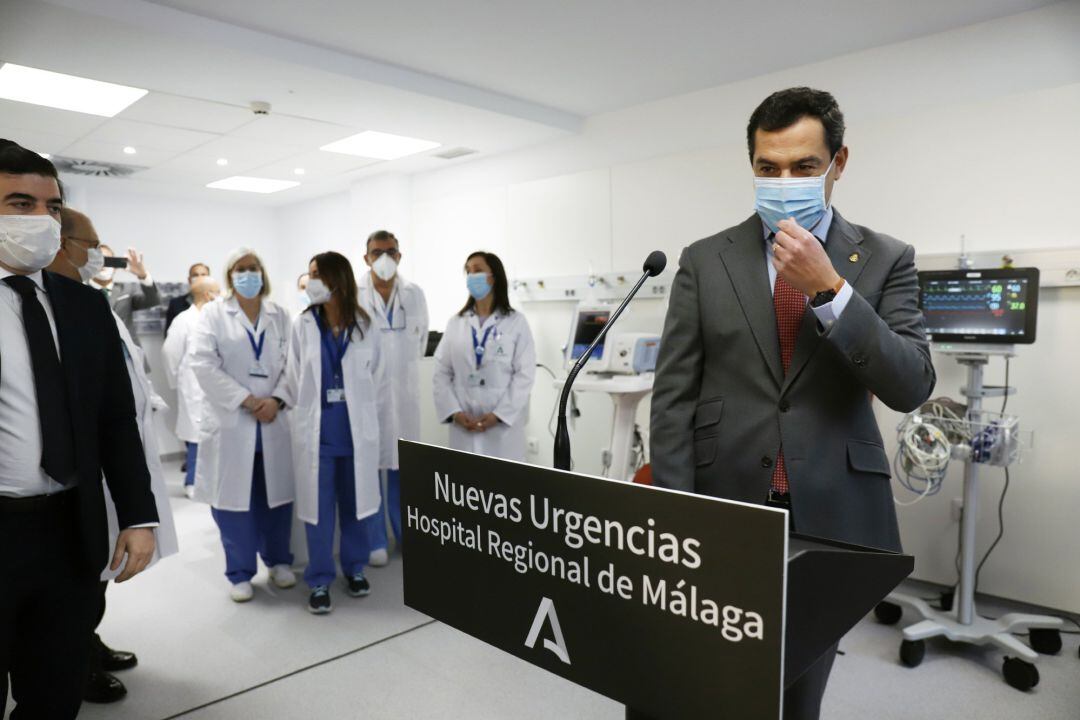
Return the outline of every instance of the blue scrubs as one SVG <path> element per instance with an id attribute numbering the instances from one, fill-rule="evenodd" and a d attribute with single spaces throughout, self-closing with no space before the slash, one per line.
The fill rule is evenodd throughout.
<path id="1" fill-rule="evenodd" d="M 248 511 L 229 511 L 212 508 L 212 515 L 219 528 L 226 557 L 226 576 L 232 584 L 250 581 L 257 572 L 257 557 L 261 557 L 267 568 L 280 564 L 291 565 L 294 558 L 290 550 L 292 514 L 292 502 L 272 509 L 268 505 L 263 459 L 261 436 L 261 425 L 257 425 L 256 451 L 254 459 L 250 504 Z"/>
<path id="2" fill-rule="evenodd" d="M 347 404 L 342 397 L 340 402 L 329 402 L 331 392 L 343 389 L 342 360 L 348 349 L 348 332 L 336 339 L 316 311 L 315 316 L 320 329 L 322 377 L 318 491 L 318 524 L 305 523 L 310 562 L 304 573 L 305 582 L 312 588 L 331 584 L 336 577 L 333 548 L 336 509 L 341 528 L 340 543 L 340 561 L 343 574 L 348 578 L 362 571 L 368 560 L 370 545 L 363 523 L 356 519 L 356 499 L 352 436 Z"/>
<path id="3" fill-rule="evenodd" d="M 197 443 L 185 442 L 186 448 L 186 472 L 184 486 L 193 486 L 195 483 L 195 476 L 197 457 Z"/>

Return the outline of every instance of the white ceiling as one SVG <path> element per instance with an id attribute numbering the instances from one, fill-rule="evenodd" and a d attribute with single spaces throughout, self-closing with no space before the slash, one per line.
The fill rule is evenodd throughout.
<path id="1" fill-rule="evenodd" d="M 207 183 L 237 174 L 301 181 L 300 187 L 247 200 L 273 204 L 290 202 L 344 189 L 359 178 L 381 172 L 417 172 L 542 142 L 577 130 L 586 116 L 1049 4 L 1040 0 L 819 0 L 814 4 L 791 0 L 682 0 L 673 4 L 635 0 L 559 0 L 492 3 L 488 0 L 396 0 L 392 3 L 361 0 L 0 0 L 0 60 L 149 89 L 149 94 L 112 119 L 0 100 L 0 134 L 41 152 L 144 167 L 131 181 L 145 188 L 191 196 L 239 199 L 241 194 L 205 189 Z M 321 145 L 369 129 L 442 142 L 441 149 L 388 163 L 318 151 Z M 475 148 L 480 154 L 447 162 L 433 153 L 461 146 Z M 247 107 L 253 99 L 272 103 L 270 116 L 256 116 Z M 134 156 L 122 153 L 128 144 L 138 150 Z M 799 28 L 796 36 L 773 28 Z"/>
<path id="2" fill-rule="evenodd" d="M 149 0 L 154 3 L 287 38 L 424 72 L 586 116 L 705 88 L 1051 4 L 1048 0 L 753 0 L 525 0 L 494 2 L 487 0 L 303 0 Z"/>

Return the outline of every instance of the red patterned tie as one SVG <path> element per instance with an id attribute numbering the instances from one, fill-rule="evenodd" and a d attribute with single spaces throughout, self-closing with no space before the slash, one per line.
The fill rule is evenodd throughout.
<path id="1" fill-rule="evenodd" d="M 799 291 L 786 282 L 781 276 L 777 275 L 773 292 L 774 305 L 783 370 L 786 375 L 792 360 L 799 330 L 806 307 L 807 298 Z M 789 490 L 789 482 L 782 447 L 778 452 L 771 481 L 771 490 L 777 493 L 786 494 Z"/>

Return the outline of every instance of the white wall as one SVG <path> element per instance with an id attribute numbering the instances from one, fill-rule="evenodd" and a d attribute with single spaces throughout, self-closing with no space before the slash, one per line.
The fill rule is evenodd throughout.
<path id="1" fill-rule="evenodd" d="M 1075 138 L 1080 92 L 1080 7 L 1065 4 L 592 118 L 578 136 L 393 182 L 393 191 L 357 185 L 352 196 L 376 195 L 401 212 L 403 193 L 409 192 L 404 272 L 426 287 L 435 328 L 459 307 L 465 298 L 460 268 L 468 252 L 484 247 L 502 255 L 513 277 L 635 269 L 650 249 L 665 249 L 672 263 L 684 245 L 742 220 L 751 210 L 752 192 L 745 148 L 745 123 L 751 109 L 770 91 L 799 83 L 828 88 L 838 97 L 847 117 L 853 160 L 835 195 L 838 208 L 855 221 L 903 238 L 923 253 L 954 250 L 963 232 L 973 250 L 1080 245 L 1080 232 L 1068 222 L 1069 194 L 1080 155 Z M 1071 407 L 1080 406 L 1080 388 L 1068 370 L 1068 359 L 1076 355 L 1077 333 L 1070 329 L 1080 305 L 1076 290 L 1046 292 L 1039 342 L 1014 362 L 1012 380 L 1022 391 L 1009 405 L 1037 435 L 1035 454 L 1013 472 L 1006 539 L 983 573 L 982 591 L 1072 610 L 1080 609 L 1080 574 L 1062 571 L 1055 560 L 1080 553 L 1069 509 L 1080 506 L 1080 490 L 1071 473 Z M 950 583 L 956 525 L 948 517 L 949 498 L 959 493 L 957 478 L 950 478 L 946 492 L 900 514 L 905 547 L 917 557 L 916 577 Z M 610 427 L 607 399 L 583 398 L 584 416 L 573 437 L 578 468 L 596 473 Z M 537 338 L 541 362 L 556 367 L 568 329 L 572 304 L 522 304 Z M 544 448 L 534 461 L 550 463 L 548 422 L 555 395 L 545 374 L 539 373 L 528 432 Z M 657 300 L 639 301 L 626 323 L 660 330 L 663 309 Z M 993 533 L 993 492 L 1000 483 L 987 471 L 982 538 Z M 958 395 L 959 372 L 939 358 L 939 394 Z M 883 408 L 879 418 L 888 444 L 897 417 Z M 353 228 L 352 218 L 345 224 L 360 236 L 375 225 Z M 1053 369 L 1058 383 L 1038 383 Z"/>

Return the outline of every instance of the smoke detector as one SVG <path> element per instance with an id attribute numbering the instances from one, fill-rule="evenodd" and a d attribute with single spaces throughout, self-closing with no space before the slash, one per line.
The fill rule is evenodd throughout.
<path id="1" fill-rule="evenodd" d="M 146 167 L 64 157 L 54 156 L 52 162 L 59 172 L 77 175 L 99 177 L 115 177 L 120 178 L 127 177 L 146 169 Z"/>
<path id="2" fill-rule="evenodd" d="M 477 153 L 477 150 L 465 147 L 457 147 L 438 153 L 434 153 L 433 156 L 448 160 L 454 159 L 465 156 Z"/>

